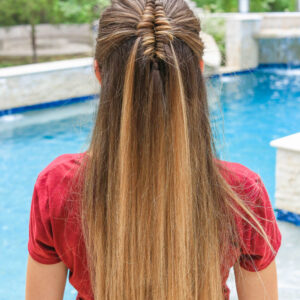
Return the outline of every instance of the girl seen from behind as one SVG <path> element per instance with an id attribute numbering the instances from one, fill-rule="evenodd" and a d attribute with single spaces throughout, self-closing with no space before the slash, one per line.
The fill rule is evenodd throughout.
<path id="1" fill-rule="evenodd" d="M 26 289 L 26 300 L 62 299 L 68 269 L 70 273 L 69 280 L 78 292 L 77 299 L 146 300 L 229 299 L 229 290 L 226 284 L 230 268 L 234 266 L 239 299 L 278 299 L 275 257 L 281 243 L 281 236 L 267 192 L 260 176 L 242 164 L 219 160 L 212 134 L 204 80 L 201 68 L 204 46 L 199 36 L 200 22 L 183 0 L 115 0 L 103 13 L 100 20 L 95 59 L 95 70 L 101 85 L 100 102 L 88 150 L 82 153 L 60 155 L 39 174 L 35 185 L 31 208 L 28 249 L 29 254 Z"/>

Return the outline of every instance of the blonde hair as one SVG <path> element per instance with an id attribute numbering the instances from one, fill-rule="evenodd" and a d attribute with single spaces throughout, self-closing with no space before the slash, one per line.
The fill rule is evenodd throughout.
<path id="1" fill-rule="evenodd" d="M 221 267 L 232 246 L 239 248 L 241 244 L 238 235 L 234 216 L 238 215 L 254 227 L 267 240 L 266 233 L 252 212 L 221 174 L 211 130 L 204 80 L 199 65 L 203 52 L 203 44 L 199 36 L 200 28 L 199 21 L 183 0 L 116 0 L 103 12 L 99 25 L 99 31 L 95 57 L 98 62 L 102 76 L 102 87 L 99 107 L 87 158 L 79 172 L 84 176 L 81 203 L 81 218 L 94 297 L 98 300 L 140 299 L 171 300 L 204 299 L 219 299 L 223 298 Z"/>

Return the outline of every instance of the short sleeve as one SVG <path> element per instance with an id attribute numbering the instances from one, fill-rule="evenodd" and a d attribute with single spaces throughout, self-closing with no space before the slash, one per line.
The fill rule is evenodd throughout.
<path id="1" fill-rule="evenodd" d="M 258 193 L 254 193 L 255 197 L 248 206 L 252 210 L 265 231 L 270 243 L 274 250 L 273 252 L 265 239 L 249 224 L 244 221 L 243 230 L 243 240 L 244 244 L 242 247 L 242 253 L 240 257 L 240 266 L 249 271 L 259 271 L 266 268 L 275 258 L 280 247 L 282 237 L 279 229 L 271 202 L 264 184 L 258 174 L 256 180 Z"/>
<path id="2" fill-rule="evenodd" d="M 49 204 L 49 200 L 47 188 L 46 184 L 47 178 L 46 174 L 40 174 L 37 179 L 34 188 L 32 198 L 30 215 L 29 224 L 29 233 L 28 250 L 31 257 L 35 260 L 41 263 L 46 264 L 52 264 L 57 263 L 61 261 L 54 247 L 53 236 L 50 213 Z"/>

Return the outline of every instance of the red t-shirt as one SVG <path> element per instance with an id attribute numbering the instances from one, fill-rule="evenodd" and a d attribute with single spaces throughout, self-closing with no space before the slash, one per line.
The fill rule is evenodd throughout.
<path id="1" fill-rule="evenodd" d="M 75 171 L 86 152 L 73 154 L 64 154 L 59 156 L 40 172 L 36 181 L 34 188 L 31 207 L 29 233 L 28 251 L 33 259 L 44 264 L 53 264 L 63 261 L 70 271 L 69 276 L 69 281 L 78 292 L 77 299 L 92 300 L 92 296 L 87 267 L 85 248 L 78 219 L 78 206 L 69 196 L 69 187 Z M 239 191 L 252 196 L 246 200 L 255 213 L 269 238 L 276 254 L 281 244 L 281 236 L 267 191 L 259 175 L 241 164 L 219 160 L 222 174 L 229 184 Z M 248 223 L 237 217 L 236 219 L 238 231 L 245 244 L 244 248 L 237 254 L 236 252 L 229 256 L 226 262 L 226 266 L 222 266 L 222 274 L 225 299 L 229 299 L 230 291 L 226 284 L 230 269 L 239 258 L 241 267 L 250 271 L 261 270 L 267 267 L 275 257 L 265 241 Z M 250 252 L 250 256 L 245 254 Z"/>

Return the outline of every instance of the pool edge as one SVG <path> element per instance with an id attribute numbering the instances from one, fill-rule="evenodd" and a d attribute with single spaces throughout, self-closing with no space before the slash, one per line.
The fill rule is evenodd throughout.
<path id="1" fill-rule="evenodd" d="M 71 104 L 84 102 L 96 99 L 99 95 L 97 94 L 91 94 L 93 95 L 89 95 L 83 96 L 70 98 L 54 101 L 36 104 L 25 106 L 16 107 L 8 109 L 0 110 L 0 117 L 8 115 L 10 115 L 27 112 L 28 111 L 51 108 L 56 107 L 63 106 Z"/>
<path id="2" fill-rule="evenodd" d="M 294 224 L 294 225 L 299 226 L 300 226 L 300 215 L 296 213 L 280 209 L 275 208 L 275 212 L 278 214 L 276 216 L 277 220 L 283 221 Z"/>

